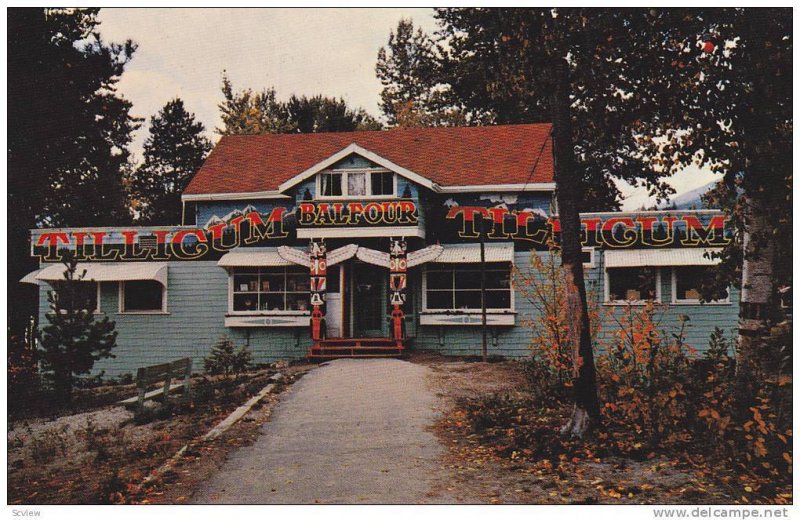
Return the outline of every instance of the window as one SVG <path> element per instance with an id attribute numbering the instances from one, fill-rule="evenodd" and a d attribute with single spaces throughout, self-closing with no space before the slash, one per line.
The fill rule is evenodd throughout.
<path id="1" fill-rule="evenodd" d="M 581 252 L 582 263 L 584 268 L 595 268 L 595 262 L 594 258 L 595 258 L 594 248 L 583 248 Z"/>
<path id="2" fill-rule="evenodd" d="M 137 281 L 126 281 L 120 283 L 121 301 L 120 312 L 165 312 L 166 290 L 162 284 L 153 280 L 139 280 Z"/>
<path id="3" fill-rule="evenodd" d="M 673 268 L 673 303 L 700 303 L 700 288 L 707 269 L 701 266 L 687 266 Z M 719 303 L 730 303 L 729 291 L 723 290 L 721 294 L 715 295 L 718 297 L 712 302 Z"/>
<path id="4" fill-rule="evenodd" d="M 60 301 L 63 308 L 68 309 L 85 309 L 100 313 L 98 293 L 99 295 L 99 284 L 95 282 L 85 281 L 73 281 L 74 290 L 70 292 L 64 287 L 65 281 L 59 281 L 52 284 L 53 289 Z M 73 301 L 64 301 L 68 297 Z"/>
<path id="5" fill-rule="evenodd" d="M 658 300 L 658 270 L 650 267 L 626 267 L 624 268 L 607 268 L 606 273 L 606 280 L 607 302 L 619 302 L 638 303 L 648 300 Z"/>
<path id="6" fill-rule="evenodd" d="M 320 181 L 321 183 L 320 192 L 324 197 L 338 196 L 342 196 L 342 181 L 343 173 L 327 172 L 320 174 Z"/>
<path id="7" fill-rule="evenodd" d="M 371 175 L 371 194 L 376 196 L 383 195 L 389 196 L 394 195 L 394 174 L 387 172 L 373 172 Z"/>
<path id="8" fill-rule="evenodd" d="M 343 171 L 327 171 L 319 174 L 318 191 L 320 197 L 383 197 L 395 195 L 395 178 L 393 172 L 381 171 Z"/>
<path id="9" fill-rule="evenodd" d="M 287 267 L 285 268 L 265 268 L 237 269 L 232 274 L 232 291 L 231 312 L 262 312 L 306 311 L 310 308 L 309 303 L 310 280 L 308 270 Z"/>
<path id="10" fill-rule="evenodd" d="M 442 264 L 441 266 L 429 267 L 426 272 L 426 299 L 425 306 L 426 310 L 466 310 L 473 311 L 481 309 L 481 276 L 480 267 L 474 263 L 467 266 Z M 509 264 L 488 264 L 486 270 L 486 309 L 512 309 L 511 273 Z"/>
<path id="11" fill-rule="evenodd" d="M 366 173 L 360 172 L 361 173 L 351 172 L 347 174 L 348 184 L 348 196 L 362 196 L 366 195 L 366 187 L 367 177 Z"/>

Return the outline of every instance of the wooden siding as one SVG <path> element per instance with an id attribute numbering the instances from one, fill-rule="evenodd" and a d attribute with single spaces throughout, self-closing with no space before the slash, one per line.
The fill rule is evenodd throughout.
<path id="1" fill-rule="evenodd" d="M 661 275 L 661 301 L 667 304 L 661 318 L 661 328 L 668 333 L 677 332 L 680 328 L 679 315 L 687 315 L 691 319 L 686 323 L 685 334 L 687 344 L 701 353 L 707 349 L 709 337 L 715 326 L 723 329 L 729 338 L 733 337 L 737 323 L 739 295 L 737 289 L 731 289 L 731 304 L 691 304 L 671 305 L 671 268 L 663 268 Z M 446 355 L 481 355 L 481 328 L 477 326 L 419 326 L 417 320 L 416 333 L 413 344 L 415 348 L 438 351 Z M 523 321 L 532 319 L 537 311 L 518 291 L 514 296 L 517 314 L 515 327 L 494 327 L 488 338 L 488 350 L 491 355 L 519 358 L 529 355 L 530 333 Z M 595 268 L 586 270 L 586 290 L 602 303 L 604 296 L 604 269 L 601 251 L 595 251 Z M 530 272 L 529 252 L 516 252 L 515 257 L 515 268 Z M 600 341 L 606 341 L 620 326 L 611 318 L 604 322 Z M 625 311 L 625 306 L 603 306 L 618 317 Z M 413 288 L 416 298 L 421 301 L 421 283 L 416 283 Z M 550 253 L 541 252 L 536 254 L 543 256 Z"/>
<path id="2" fill-rule="evenodd" d="M 184 357 L 192 357 L 196 371 L 202 371 L 202 361 L 218 337 L 227 334 L 238 345 L 248 344 L 258 364 L 284 359 L 303 359 L 311 343 L 307 328 L 225 328 L 224 323 L 227 306 L 227 273 L 214 262 L 171 262 L 169 266 L 167 314 L 118 314 L 118 283 L 103 283 L 101 290 L 101 311 L 116 322 L 119 335 L 115 358 L 98 361 L 92 374 L 103 372 L 108 376 L 132 373 L 139 367 L 161 363 Z M 422 303 L 421 267 L 410 271 L 409 288 L 411 299 L 407 329 L 411 348 L 433 350 L 449 355 L 480 355 L 481 331 L 479 326 L 420 326 L 418 314 Z M 662 328 L 670 332 L 676 332 L 680 325 L 679 316 L 684 314 L 690 317 L 686 330 L 686 343 L 701 352 L 707 348 L 709 336 L 715 326 L 722 327 L 730 338 L 736 326 L 739 294 L 733 289 L 730 304 L 710 305 L 668 305 L 662 320 Z M 494 327 L 488 338 L 489 354 L 517 358 L 529 355 L 530 332 L 523 322 L 534 317 L 535 309 L 518 291 L 515 297 L 516 327 Z M 587 270 L 587 290 L 601 300 L 604 295 L 604 276 L 602 252 L 595 252 L 595 268 Z M 671 269 L 662 269 L 661 294 L 663 303 L 671 302 Z M 48 286 L 42 286 L 40 293 L 40 324 L 46 324 Z M 515 264 L 518 269 L 529 270 L 529 252 L 516 252 Z M 603 325 L 604 335 L 612 334 L 619 326 L 612 319 Z M 610 307 L 618 316 L 625 311 L 623 306 Z"/>
<path id="3" fill-rule="evenodd" d="M 173 262 L 169 264 L 167 314 L 118 314 L 118 283 L 103 283 L 101 289 L 101 311 L 115 322 L 118 333 L 117 346 L 112 353 L 117 357 L 98 361 L 92 373 L 97 374 L 104 371 L 106 376 L 116 376 L 126 373 L 135 373 L 137 368 L 166 362 L 185 357 L 192 358 L 195 372 L 202 371 L 202 361 L 208 354 L 213 343 L 221 336 L 226 334 L 238 345 L 249 344 L 255 363 L 265 363 L 283 359 L 296 359 L 304 357 L 311 344 L 307 328 L 261 328 L 245 329 L 225 328 L 224 323 L 227 306 L 228 277 L 226 272 L 214 262 Z M 47 285 L 40 290 L 40 324 L 47 324 L 43 314 L 47 311 Z"/>

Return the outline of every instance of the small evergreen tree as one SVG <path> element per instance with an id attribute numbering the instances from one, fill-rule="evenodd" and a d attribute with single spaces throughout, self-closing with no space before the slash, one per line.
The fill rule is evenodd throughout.
<path id="1" fill-rule="evenodd" d="M 65 255 L 64 261 L 65 267 L 64 280 L 53 283 L 53 290 L 47 292 L 50 309 L 46 314 L 46 320 L 50 323 L 39 332 L 39 356 L 44 373 L 45 380 L 49 382 L 56 398 L 68 404 L 71 400 L 75 376 L 89 373 L 97 360 L 115 356 L 110 352 L 116 345 L 117 332 L 114 323 L 105 316 L 101 319 L 96 318 L 89 299 L 82 295 L 78 284 L 82 283 L 85 272 L 77 273 L 77 262 L 72 255 Z"/>
<path id="2" fill-rule="evenodd" d="M 226 378 L 232 374 L 237 376 L 246 370 L 251 365 L 252 357 L 251 351 L 244 346 L 242 346 L 237 349 L 232 340 L 226 336 L 221 336 L 211 348 L 209 356 L 204 359 L 204 368 L 206 373 L 213 375 L 224 374 Z"/>
<path id="3" fill-rule="evenodd" d="M 203 135 L 205 128 L 201 122 L 196 121 L 194 115 L 186 110 L 183 101 L 178 97 L 167 103 L 150 121 L 150 134 L 144 144 L 144 163 L 131 174 L 130 185 L 132 208 L 137 212 L 137 219 L 141 224 L 158 225 L 172 225 L 181 223 L 181 194 L 192 177 L 201 166 L 212 146 L 210 140 Z"/>

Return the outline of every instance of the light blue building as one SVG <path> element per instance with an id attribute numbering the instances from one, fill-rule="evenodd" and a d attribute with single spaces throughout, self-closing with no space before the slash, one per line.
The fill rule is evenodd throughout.
<path id="1" fill-rule="evenodd" d="M 530 255 L 548 255 L 547 238 L 559 232 L 555 208 L 550 124 L 467 128 L 438 128 L 345 133 L 223 137 L 183 194 L 184 222 L 168 227 L 42 229 L 31 231 L 31 252 L 41 260 L 41 268 L 22 281 L 40 284 L 40 323 L 44 323 L 50 283 L 63 277 L 64 265 L 59 261 L 65 248 L 74 252 L 86 274 L 82 284 L 97 313 L 110 316 L 119 332 L 116 357 L 98 362 L 94 371 L 114 375 L 133 372 L 136 368 L 187 356 L 199 363 L 222 334 L 250 347 L 257 363 L 288 359 L 401 354 L 409 349 L 427 349 L 455 355 L 480 355 L 484 304 L 490 355 L 526 357 L 532 332 L 526 324 L 536 312 L 516 283 L 514 272 L 530 273 Z M 603 307 L 616 312 L 652 299 L 665 305 L 663 326 L 678 328 L 680 315 L 687 315 L 687 343 L 702 351 L 714 326 L 730 330 L 736 326 L 738 295 L 733 289 L 724 300 L 701 304 L 698 295 L 699 272 L 716 261 L 707 255 L 728 243 L 724 216 L 718 211 L 659 212 L 583 214 L 582 218 L 587 288 Z M 485 244 L 481 263 L 481 234 Z"/>

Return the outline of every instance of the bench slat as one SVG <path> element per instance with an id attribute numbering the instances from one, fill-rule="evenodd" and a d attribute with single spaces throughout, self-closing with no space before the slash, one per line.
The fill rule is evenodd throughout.
<path id="1" fill-rule="evenodd" d="M 190 390 L 191 358 L 182 358 L 175 361 L 147 367 L 142 367 L 137 370 L 136 384 L 139 391 L 138 395 L 118 402 L 118 404 L 129 405 L 135 404 L 141 409 L 145 401 L 160 396 L 166 397 L 177 389 L 183 388 L 183 395 L 185 399 L 189 397 Z M 165 383 L 163 387 L 146 392 L 146 388 L 161 382 Z M 172 387 L 173 379 L 177 384 Z"/>

